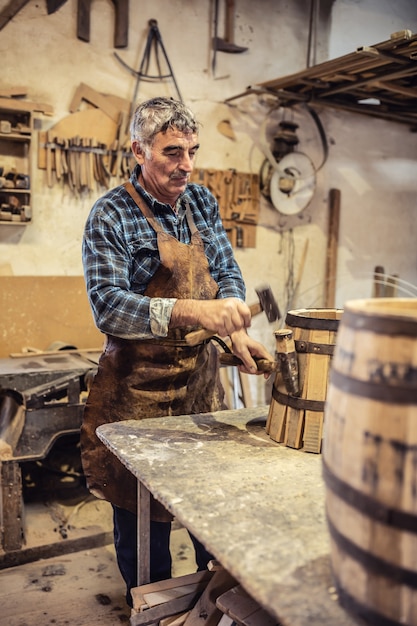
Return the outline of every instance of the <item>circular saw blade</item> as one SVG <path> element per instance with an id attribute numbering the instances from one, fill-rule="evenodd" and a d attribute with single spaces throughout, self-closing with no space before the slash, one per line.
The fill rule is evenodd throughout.
<path id="1" fill-rule="evenodd" d="M 285 215 L 294 215 L 300 212 L 308 206 L 314 194 L 316 183 L 316 175 L 314 165 L 308 156 L 300 152 L 293 152 L 284 156 L 278 163 L 278 168 L 272 173 L 270 184 L 270 195 L 272 203 L 276 210 Z"/>

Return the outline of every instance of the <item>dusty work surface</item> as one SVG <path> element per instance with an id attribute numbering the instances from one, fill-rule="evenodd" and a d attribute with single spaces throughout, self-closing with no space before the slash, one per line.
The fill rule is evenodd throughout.
<path id="1" fill-rule="evenodd" d="M 118 569 L 113 544 L 109 544 L 101 547 L 79 551 L 0 570 L 0 626 L 116 626 L 120 624 L 128 624 L 131 612 L 125 601 L 125 586 Z M 69 538 L 74 531 L 79 535 L 84 528 L 112 532 L 112 512 L 109 503 L 89 498 L 73 506 L 63 505 L 61 501 L 44 504 L 31 504 L 26 506 L 27 547 L 56 542 L 64 543 L 65 539 L 58 535 L 64 519 L 70 525 Z M 173 576 L 179 576 L 196 571 L 193 550 L 187 531 L 174 521 L 171 545 L 173 560 Z"/>
<path id="2" fill-rule="evenodd" d="M 335 626 L 350 626 L 357 623 L 338 604 L 332 582 L 329 563 L 329 543 L 324 510 L 324 485 L 321 474 L 321 457 L 284 447 L 272 441 L 264 432 L 268 407 L 261 407 L 189 416 L 170 417 L 105 425 L 98 429 L 99 436 L 141 481 L 176 517 L 182 524 L 197 536 L 247 592 L 286 626 Z"/>

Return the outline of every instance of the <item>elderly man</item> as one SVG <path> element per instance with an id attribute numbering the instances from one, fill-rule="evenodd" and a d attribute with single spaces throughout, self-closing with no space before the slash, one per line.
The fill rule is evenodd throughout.
<path id="1" fill-rule="evenodd" d="M 242 371 L 254 374 L 257 370 L 253 357 L 273 359 L 266 349 L 247 334 L 251 319 L 249 307 L 245 303 L 245 286 L 219 215 L 219 206 L 207 188 L 189 182 L 198 149 L 198 124 L 192 112 L 180 102 L 160 97 L 141 103 L 133 114 L 131 125 L 131 148 L 137 164 L 128 182 L 109 191 L 94 204 L 86 224 L 83 242 L 83 261 L 87 290 L 96 325 L 106 336 L 106 345 L 86 404 L 81 432 L 82 461 L 88 487 L 92 493 L 111 502 L 113 506 L 115 547 L 120 570 L 127 587 L 127 602 L 131 605 L 130 589 L 136 585 L 136 483 L 134 478 L 97 438 L 94 430 L 101 424 L 115 421 L 216 411 L 225 408 L 216 348 L 208 341 L 191 348 L 185 340 L 185 334 L 201 326 L 222 337 L 230 337 L 234 353 L 243 360 Z M 172 516 L 154 499 L 151 506 L 151 581 L 171 577 L 170 532 Z M 198 569 L 205 568 L 212 555 L 192 536 Z"/>

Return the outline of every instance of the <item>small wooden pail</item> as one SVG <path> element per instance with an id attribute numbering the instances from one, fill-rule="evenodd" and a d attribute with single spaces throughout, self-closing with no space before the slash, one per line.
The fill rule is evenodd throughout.
<path id="1" fill-rule="evenodd" d="M 368 300 L 347 301 L 339 327 L 325 410 L 323 456 L 323 474 L 326 486 L 326 509 L 331 546 L 331 562 L 341 604 L 369 623 L 380 626 L 401 625 L 417 626 L 417 299 L 377 298 Z"/>
<path id="2" fill-rule="evenodd" d="M 294 448 L 302 448 L 307 452 L 321 453 L 321 449 L 324 411 L 330 368 L 338 326 L 342 313 L 341 309 L 314 309 L 290 310 L 286 316 L 286 329 L 292 331 L 298 366 L 298 391 L 285 385 L 283 379 L 283 364 L 276 374 L 266 427 L 266 431 L 273 440 Z M 277 340 L 280 331 L 276 331 Z M 279 357 L 278 342 L 277 351 Z"/>

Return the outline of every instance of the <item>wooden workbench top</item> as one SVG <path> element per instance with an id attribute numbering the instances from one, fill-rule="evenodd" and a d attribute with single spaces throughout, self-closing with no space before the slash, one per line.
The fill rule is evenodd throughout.
<path id="1" fill-rule="evenodd" d="M 149 490 L 186 528 L 190 530 L 259 603 L 279 619 L 283 625 L 351 626 L 358 623 L 339 606 L 332 583 L 329 560 L 329 546 L 324 507 L 324 485 L 321 475 L 321 456 L 301 452 L 277 444 L 266 435 L 265 428 L 268 406 L 188 416 L 154 418 L 141 421 L 128 421 L 101 426 L 97 431 L 99 437 Z"/>

